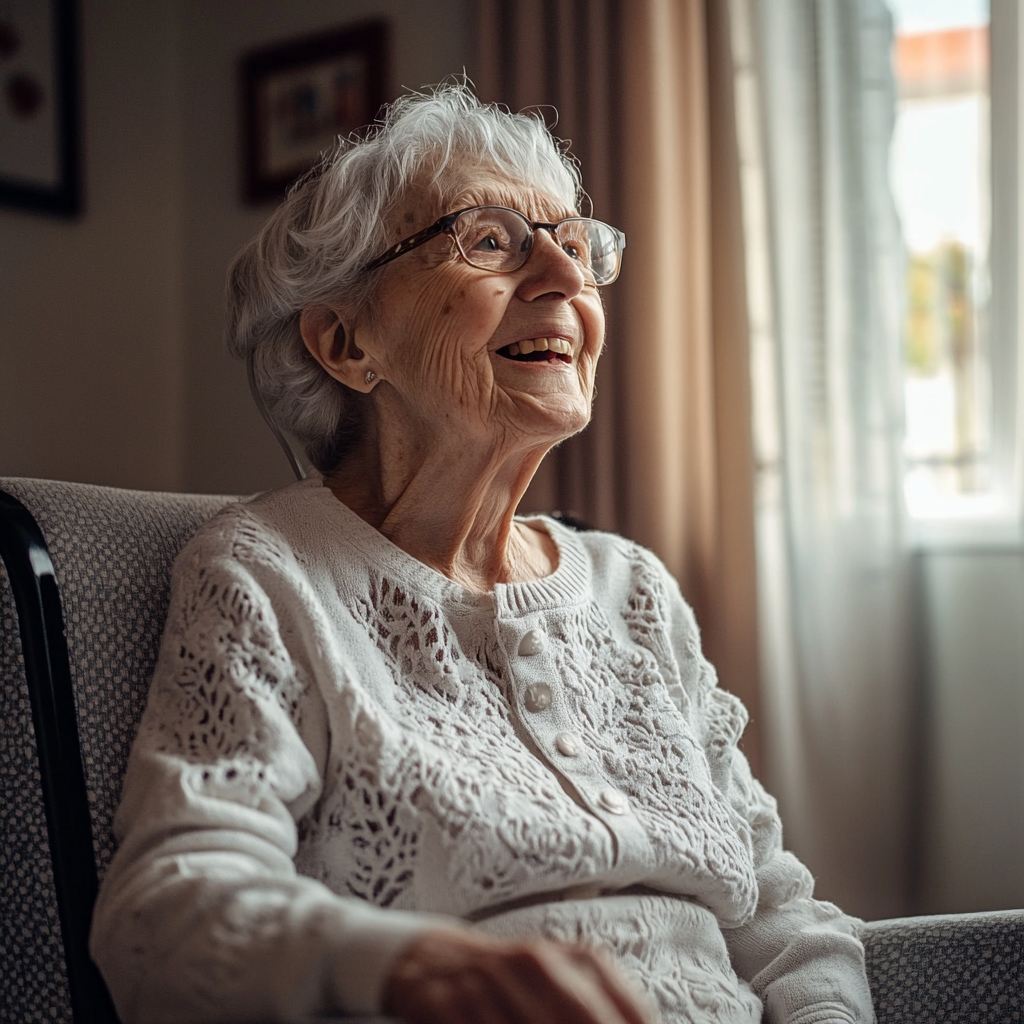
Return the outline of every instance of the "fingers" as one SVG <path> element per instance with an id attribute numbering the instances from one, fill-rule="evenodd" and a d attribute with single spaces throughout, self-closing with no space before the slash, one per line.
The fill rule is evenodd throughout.
<path id="1" fill-rule="evenodd" d="M 492 963 L 491 982 L 508 1009 L 509 1020 L 533 1024 L 623 1024 L 610 1001 L 603 997 L 591 977 L 579 967 L 563 948 L 551 943 L 539 943 L 518 947 L 506 957 Z"/>
<path id="2" fill-rule="evenodd" d="M 508 1020 L 507 1008 L 492 989 L 477 975 L 469 974 L 462 981 L 459 993 L 459 1000 L 473 1020 L 482 1024 L 507 1024 Z"/>
<path id="3" fill-rule="evenodd" d="M 401 1017 L 413 1024 L 499 1024 L 508 1024 L 509 1017 L 494 992 L 477 976 L 467 971 L 458 976 L 427 984 L 409 1000 L 413 1003 Z"/>
<path id="4" fill-rule="evenodd" d="M 468 932 L 431 932 L 412 943 L 393 968 L 385 987 L 385 1011 L 414 1024 L 653 1024 L 658 1019 L 646 1000 L 625 980 L 611 958 L 584 947 L 571 947 L 549 942 L 509 943 Z"/>
<path id="5" fill-rule="evenodd" d="M 570 1020 L 588 1024 L 595 1022 L 615 1024 L 654 1024 L 658 1016 L 642 996 L 638 995 L 623 975 L 610 955 L 590 947 L 543 944 L 545 966 L 552 972 L 553 985 L 544 1009 L 535 1012 L 539 1019 L 555 1022 Z"/>
<path id="6" fill-rule="evenodd" d="M 617 966 L 613 958 L 604 949 L 581 946 L 570 947 L 570 952 L 581 969 L 593 972 L 598 978 L 603 989 L 628 1024 L 655 1024 L 661 1017 L 653 1003 Z"/>
<path id="7" fill-rule="evenodd" d="M 509 1018 L 496 998 L 493 987 L 480 977 L 481 966 L 492 944 L 485 938 L 468 931 L 430 931 L 415 939 L 398 958 L 385 982 L 383 1005 L 384 1012 L 413 1024 L 506 1024 Z"/>

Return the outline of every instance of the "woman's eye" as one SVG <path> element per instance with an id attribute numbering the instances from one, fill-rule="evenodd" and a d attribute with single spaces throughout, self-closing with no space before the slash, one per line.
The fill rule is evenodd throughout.
<path id="1" fill-rule="evenodd" d="M 493 231 L 489 231 L 484 233 L 480 233 L 473 243 L 470 247 L 473 250 L 483 252 L 495 252 L 502 251 L 508 247 L 507 239 L 501 233 Z"/>
<path id="2" fill-rule="evenodd" d="M 562 249 L 573 259 L 581 261 L 585 261 L 585 254 L 583 246 L 579 243 L 570 241 L 563 243 Z"/>

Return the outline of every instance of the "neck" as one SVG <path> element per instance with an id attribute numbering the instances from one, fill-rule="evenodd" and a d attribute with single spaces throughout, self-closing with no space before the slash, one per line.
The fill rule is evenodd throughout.
<path id="1" fill-rule="evenodd" d="M 486 594 L 498 583 L 520 582 L 549 575 L 557 565 L 557 550 L 547 534 L 514 522 L 515 510 L 542 459 L 552 445 L 516 446 L 491 439 L 484 442 L 435 434 L 410 445 L 407 433 L 401 439 L 389 437 L 379 429 L 370 430 L 358 449 L 345 459 L 324 481 L 340 500 L 404 551 L 469 589 Z"/>

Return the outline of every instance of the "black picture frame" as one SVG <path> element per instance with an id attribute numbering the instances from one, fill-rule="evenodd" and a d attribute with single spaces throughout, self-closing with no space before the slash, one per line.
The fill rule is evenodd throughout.
<path id="1" fill-rule="evenodd" d="M 243 57 L 240 67 L 243 129 L 243 194 L 246 202 L 259 203 L 282 198 L 290 184 L 316 164 L 322 151 L 330 149 L 338 135 L 346 136 L 371 124 L 388 95 L 389 32 L 387 22 L 377 19 L 256 50 Z"/>
<path id="2" fill-rule="evenodd" d="M 0 20 L 0 205 L 40 211 L 67 217 L 77 216 L 82 208 L 79 113 L 78 10 L 76 0 L 13 0 L 3 5 Z"/>

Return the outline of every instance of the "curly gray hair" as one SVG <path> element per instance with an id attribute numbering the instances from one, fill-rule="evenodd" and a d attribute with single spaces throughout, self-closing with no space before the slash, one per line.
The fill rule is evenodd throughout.
<path id="1" fill-rule="evenodd" d="M 514 114 L 496 105 L 483 105 L 463 83 L 455 83 L 404 96 L 388 106 L 365 138 L 345 140 L 294 187 L 257 236 L 240 251 L 229 268 L 226 292 L 226 332 L 229 351 L 242 358 L 251 358 L 255 385 L 277 424 L 295 434 L 315 468 L 328 473 L 357 439 L 365 419 L 368 399 L 331 378 L 308 352 L 300 334 L 299 321 L 302 309 L 328 302 L 354 316 L 373 305 L 379 274 L 363 274 L 363 267 L 389 244 L 387 216 L 413 185 L 427 181 L 440 188 L 447 174 L 462 165 L 493 167 L 524 185 L 542 190 L 578 209 L 583 194 L 578 169 L 536 114 Z"/>

